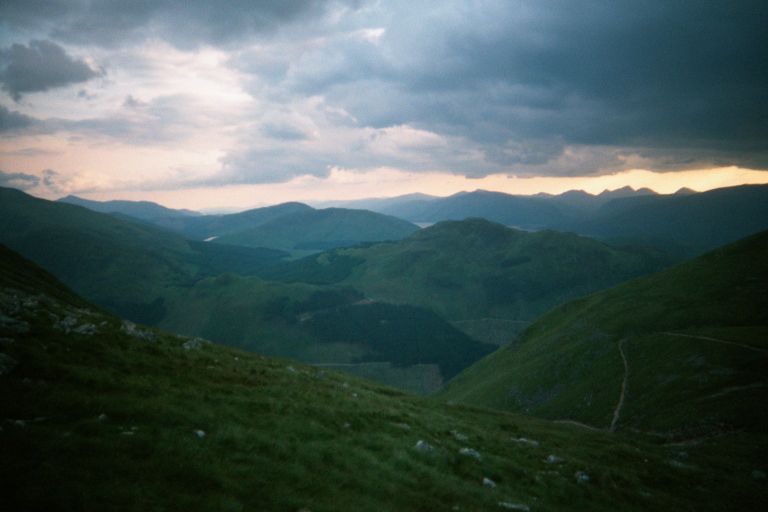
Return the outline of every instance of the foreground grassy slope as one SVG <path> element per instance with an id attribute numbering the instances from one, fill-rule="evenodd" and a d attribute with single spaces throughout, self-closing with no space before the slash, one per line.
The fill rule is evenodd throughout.
<path id="1" fill-rule="evenodd" d="M 616 249 L 599 242 L 574 235 L 549 231 L 529 233 L 512 229 L 481 219 L 444 222 L 422 230 L 402 241 L 334 251 L 276 267 L 268 272 L 272 277 L 288 281 L 339 282 L 355 287 L 372 298 L 427 307 L 451 321 L 481 320 L 487 318 L 529 321 L 553 306 L 562 302 L 660 268 L 666 261 L 657 254 L 637 249 Z"/>
<path id="2" fill-rule="evenodd" d="M 242 352 L 135 326 L 85 304 L 46 274 L 0 248 L 0 412 L 0 477 L 3 483 L 3 507 L 9 510 L 311 510 L 315 511 L 506 510 L 757 510 L 766 498 L 765 461 L 757 447 L 765 447 L 764 437 L 738 432 L 692 446 L 664 445 L 651 438 L 593 432 L 516 415 L 437 404 L 335 373 Z"/>
<path id="3" fill-rule="evenodd" d="M 764 232 L 678 266 L 557 307 L 530 327 L 517 346 L 502 349 L 467 369 L 446 387 L 446 398 L 510 410 L 524 411 L 550 418 L 573 419 L 601 428 L 653 430 L 675 438 L 733 430 L 768 431 L 768 411 L 760 405 L 768 398 L 768 232 Z"/>

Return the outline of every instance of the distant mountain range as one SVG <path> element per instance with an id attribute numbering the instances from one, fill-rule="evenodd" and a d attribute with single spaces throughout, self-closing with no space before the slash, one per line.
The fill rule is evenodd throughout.
<path id="1" fill-rule="evenodd" d="M 506 225 L 528 230 L 552 229 L 572 232 L 598 238 L 612 243 L 647 245 L 671 252 L 682 258 L 690 257 L 764 229 L 768 228 L 768 185 L 744 185 L 698 193 L 682 188 L 676 194 L 660 195 L 649 189 L 636 190 L 626 187 L 593 195 L 580 191 L 569 191 L 559 195 L 520 196 L 486 191 L 463 192 L 449 197 L 406 200 L 391 199 L 392 203 L 371 204 L 371 209 L 424 225 L 446 220 L 457 220 L 479 217 Z"/>
<path id="2" fill-rule="evenodd" d="M 201 213 L 184 209 L 171 209 L 150 201 L 129 201 L 125 200 L 97 201 L 89 200 L 71 195 L 69 195 L 58 200 L 60 202 L 82 206 L 92 210 L 104 213 L 116 213 L 125 215 L 146 221 L 155 222 L 168 218 L 186 218 L 203 215 Z"/>
<path id="3" fill-rule="evenodd" d="M 101 203 L 69 197 L 62 200 L 80 204 L 92 209 L 130 216 L 173 231 L 193 240 L 207 240 L 253 247 L 265 247 L 288 251 L 295 256 L 364 242 L 402 239 L 416 230 L 415 224 L 426 226 L 442 221 L 481 218 L 519 229 L 569 231 L 621 245 L 643 245 L 666 251 L 681 260 L 768 228 L 768 185 L 745 185 L 698 193 L 684 187 L 674 194 L 660 195 L 649 189 L 625 187 L 592 195 L 580 190 L 573 190 L 557 195 L 542 194 L 524 196 L 479 190 L 459 193 L 445 198 L 420 194 L 349 201 L 325 202 L 338 207 L 317 210 L 303 203 L 287 203 L 225 215 L 195 215 L 191 212 L 167 209 L 159 205 L 121 201 Z"/>
<path id="4" fill-rule="evenodd" d="M 171 210 L 152 203 L 136 203 L 121 201 L 101 202 L 89 201 L 69 196 L 59 201 L 77 204 L 96 211 L 118 214 L 149 222 L 193 240 L 210 241 L 250 247 L 264 247 L 302 254 L 365 242 L 400 239 L 414 232 L 419 227 L 401 219 L 369 211 L 335 208 L 317 210 L 303 203 L 291 202 L 224 215 L 190 215 L 184 210 Z"/>

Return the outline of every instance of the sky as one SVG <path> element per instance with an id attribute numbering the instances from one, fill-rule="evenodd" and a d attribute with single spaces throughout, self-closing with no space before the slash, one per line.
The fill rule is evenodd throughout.
<path id="1" fill-rule="evenodd" d="M 594 193 L 627 185 L 670 193 L 684 186 L 697 190 L 768 181 L 768 3 L 761 1 L 659 0 L 478 0 L 474 1 L 274 0 L 130 0 L 5 0 L 0 3 L 0 186 L 12 186 L 47 199 L 73 194 L 92 199 L 146 199 L 189 209 L 242 208 L 291 200 L 312 201 L 390 196 L 418 192 L 444 196 L 463 190 L 486 189 L 521 194 L 582 189 Z"/>

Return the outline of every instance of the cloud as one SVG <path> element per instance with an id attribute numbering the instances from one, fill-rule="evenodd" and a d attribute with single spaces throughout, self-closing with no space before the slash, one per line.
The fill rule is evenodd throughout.
<path id="1" fill-rule="evenodd" d="M 290 24 L 314 21 L 331 11 L 353 7 L 359 2 L 352 0 L 233 0 L 222 2 L 212 2 L 208 0 L 163 0 L 141 1 L 105 0 L 57 0 L 46 2 L 28 0 L 23 2 L 3 2 L 0 6 L 0 18 L 12 25 L 43 32 L 54 38 L 76 44 L 110 47 L 152 38 L 162 38 L 180 48 L 195 48 L 202 44 L 226 45 L 235 43 L 243 38 L 273 33 Z"/>
<path id="2" fill-rule="evenodd" d="M 661 171 L 732 165 L 768 170 L 768 66 L 763 66 L 768 11 L 761 1 L 707 2 L 688 0 L 583 0 L 501 0 L 422 2 L 399 0 L 379 2 L 244 0 L 215 4 L 204 0 L 140 2 L 73 0 L 41 3 L 31 0 L 0 4 L 0 17 L 9 27 L 83 48 L 110 66 L 111 89 L 82 104 L 79 117 L 66 108 L 37 123 L 24 113 L 43 118 L 42 109 L 23 113 L 0 110 L 0 129 L 16 130 L 32 124 L 39 130 L 66 132 L 138 146 L 180 146 L 204 140 L 222 166 L 178 184 L 208 180 L 210 184 L 283 182 L 302 175 L 324 178 L 333 167 L 359 171 L 390 167 L 409 172 L 450 172 L 475 178 L 497 173 L 524 176 L 577 176 L 607 174 L 640 167 Z"/>
<path id="3" fill-rule="evenodd" d="M 0 105 L 0 133 L 16 131 L 29 127 L 35 124 L 36 120 L 31 117 L 15 111 L 13 111 L 2 105 Z"/>
<path id="4" fill-rule="evenodd" d="M 764 161 L 768 128 L 768 69 L 762 63 L 768 40 L 766 9 L 757 2 L 724 3 L 671 1 L 644 3 L 642 8 L 629 1 L 592 1 L 584 3 L 544 1 L 419 4 L 408 2 L 386 5 L 370 21 L 388 25 L 373 44 L 343 36 L 313 47 L 291 62 L 281 85 L 300 95 L 322 95 L 328 103 L 347 112 L 365 126 L 380 128 L 405 125 L 467 140 L 480 148 L 487 161 L 508 164 L 510 172 L 558 174 L 615 172 L 634 154 L 646 154 L 648 164 L 667 170 L 691 166 L 690 155 L 701 154 L 698 165 L 714 160 L 730 164 L 751 165 Z M 559 166 L 582 147 L 609 148 L 609 153 L 626 155 L 618 160 L 609 154 L 603 163 L 616 162 L 617 167 Z"/>
<path id="5" fill-rule="evenodd" d="M 22 190 L 27 190 L 36 187 L 40 184 L 40 178 L 37 176 L 24 173 L 8 173 L 0 170 L 0 186 L 15 188 Z"/>
<path id="6" fill-rule="evenodd" d="M 68 55 L 62 47 L 53 42 L 44 40 L 32 40 L 28 46 L 20 44 L 14 44 L 9 48 L 0 51 L 0 60 L 3 64 L 0 80 L 3 89 L 8 92 L 15 101 L 19 101 L 23 93 L 46 91 L 55 88 L 83 82 L 102 75 L 102 71 L 95 70 L 83 60 L 74 58 Z"/>

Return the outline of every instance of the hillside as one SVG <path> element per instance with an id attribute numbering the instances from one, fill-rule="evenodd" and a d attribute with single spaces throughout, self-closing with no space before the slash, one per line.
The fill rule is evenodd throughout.
<path id="1" fill-rule="evenodd" d="M 711 190 L 700 194 L 684 188 L 674 194 L 660 195 L 649 189 L 634 189 L 626 187 L 594 195 L 581 191 L 570 191 L 557 195 L 540 194 L 533 196 L 520 196 L 482 190 L 454 195 L 446 198 L 418 199 L 396 202 L 392 199 L 394 206 L 373 204 L 373 209 L 419 223 L 434 223 L 446 220 L 460 220 L 473 217 L 479 217 L 508 226 L 531 230 L 551 229 L 571 232 L 608 241 L 615 245 L 641 245 L 653 247 L 675 255 L 679 261 L 768 228 L 768 185 L 746 185 Z"/>
<path id="2" fill-rule="evenodd" d="M 693 256 L 768 228 L 768 185 L 746 185 L 712 190 L 704 193 L 645 196 L 617 199 L 606 203 L 590 217 L 582 221 L 574 221 L 566 226 L 575 231 L 590 236 L 622 242 L 628 241 L 677 250 L 681 255 Z"/>
<path id="3" fill-rule="evenodd" d="M 129 201 L 123 200 L 97 201 L 89 200 L 75 196 L 70 195 L 57 200 L 60 202 L 82 206 L 91 210 L 103 213 L 116 213 L 143 220 L 152 222 L 167 218 L 185 218 L 203 215 L 201 213 L 184 209 L 171 209 L 155 203 L 147 201 Z"/>
<path id="4" fill-rule="evenodd" d="M 248 276 L 274 264 L 287 254 L 277 250 L 190 241 L 158 228 L 127 221 L 72 205 L 36 199 L 12 189 L 2 189 L 0 207 L 0 241 L 32 259 L 90 300 L 129 319 L 162 327 L 191 336 L 203 336 L 218 342 L 262 353 L 327 364 L 342 364 L 346 370 L 421 393 L 435 392 L 445 380 L 489 352 L 491 348 L 467 336 L 430 312 L 410 305 L 385 311 L 386 306 L 358 303 L 365 298 L 361 293 L 344 287 L 275 283 Z M 334 314 L 336 333 L 354 333 L 354 339 L 332 340 L 314 323 Z M 363 331 L 347 321 L 360 313 L 373 323 Z M 417 353 L 398 352 L 396 347 L 405 345 L 419 348 Z M 313 314 L 313 321 L 302 321 L 302 315 Z M 351 308 L 352 317 L 337 308 Z M 395 331 L 380 322 L 390 322 Z"/>
<path id="5" fill-rule="evenodd" d="M 296 202 L 289 202 L 266 207 L 247 210 L 239 213 L 218 215 L 207 215 L 189 218 L 172 218 L 156 219 L 155 223 L 159 226 L 176 232 L 188 238 L 195 240 L 203 240 L 214 239 L 253 228 L 277 218 L 287 215 L 303 212 L 312 211 L 311 207 L 305 204 Z"/>
<path id="6" fill-rule="evenodd" d="M 52 273 L 79 293 L 102 306 L 134 320 L 151 323 L 159 321 L 164 313 L 164 297 L 169 287 L 190 285 L 201 277 L 235 271 L 250 273 L 279 261 L 286 254 L 275 250 L 225 247 L 191 243 L 183 238 L 148 225 L 131 222 L 74 205 L 37 199 L 14 189 L 0 188 L 0 242 L 17 251 Z"/>
<path id="7" fill-rule="evenodd" d="M 768 293 L 768 232 L 763 232 L 683 264 L 558 307 L 536 321 L 524 334 L 519 344 L 499 350 L 463 372 L 448 385 L 443 397 L 463 402 L 528 413 L 548 418 L 574 420 L 605 429 L 653 431 L 666 437 L 683 438 L 712 435 L 730 431 L 767 432 L 768 414 L 761 405 L 768 397 Z"/>
<path id="8" fill-rule="evenodd" d="M 427 307 L 450 321 L 460 321 L 463 329 L 473 329 L 472 322 L 499 319 L 517 322 L 522 326 L 554 305 L 662 267 L 666 261 L 660 254 L 638 249 L 617 249 L 596 241 L 574 235 L 549 231 L 530 233 L 512 229 L 479 218 L 441 223 L 422 230 L 399 242 L 374 244 L 364 247 L 341 249 L 266 269 L 266 276 L 290 282 L 339 283 L 356 288 L 372 299 Z"/>
<path id="9" fill-rule="evenodd" d="M 48 274 L 0 247 L 0 427 L 0 477 L 4 483 L 3 506 L 9 510 L 311 510 L 315 511 L 504 510 L 757 510 L 765 500 L 763 438 L 734 433 L 683 449 L 640 436 L 607 435 L 516 415 L 439 404 L 338 374 L 282 360 L 270 359 L 130 324 L 85 304 Z"/>
<path id="10" fill-rule="evenodd" d="M 246 229 L 218 237 L 217 242 L 254 247 L 267 247 L 291 251 L 311 251 L 315 252 L 334 248 L 354 245 L 364 242 L 394 240 L 399 240 L 415 232 L 419 228 L 409 222 L 397 218 L 368 211 L 337 208 L 329 208 L 321 210 L 308 210 L 285 215 Z"/>

